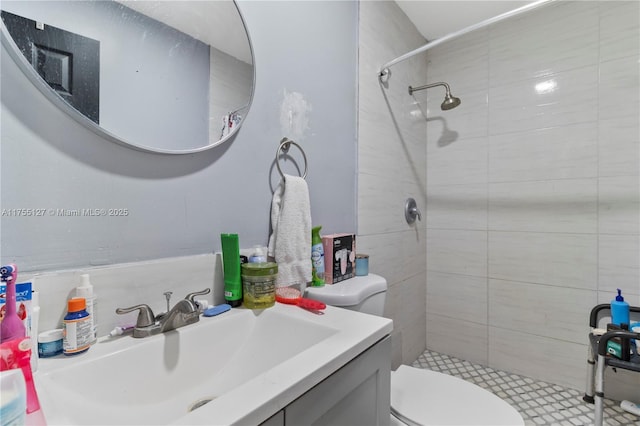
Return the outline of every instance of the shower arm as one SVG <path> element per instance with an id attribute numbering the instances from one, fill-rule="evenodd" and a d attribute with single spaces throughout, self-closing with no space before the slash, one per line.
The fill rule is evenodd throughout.
<path id="1" fill-rule="evenodd" d="M 439 38 L 401 56 L 383 65 L 378 73 L 378 77 L 381 82 L 386 82 L 391 75 L 389 68 L 394 65 L 432 48 L 440 44 L 468 33 L 473 31 L 514 16 L 538 7 L 544 4 L 556 0 L 539 0 L 521 7 L 504 13 L 476 24 L 467 27 Z"/>
<path id="2" fill-rule="evenodd" d="M 433 83 L 421 86 L 415 87 L 409 86 L 408 89 L 409 95 L 413 95 L 414 92 L 427 89 L 438 86 L 444 86 L 446 91 L 446 93 L 445 97 L 451 97 L 451 93 L 450 88 L 448 84 L 444 82 L 435 82 L 437 83 Z"/>

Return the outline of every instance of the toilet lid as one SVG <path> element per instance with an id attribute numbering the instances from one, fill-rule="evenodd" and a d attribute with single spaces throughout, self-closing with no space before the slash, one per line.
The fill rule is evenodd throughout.
<path id="1" fill-rule="evenodd" d="M 306 298 L 316 299 L 330 306 L 353 306 L 357 305 L 367 298 L 373 295 L 387 290 L 387 282 L 383 277 L 373 274 L 369 274 L 365 276 L 358 276 L 333 284 L 327 284 L 322 287 L 306 287 Z"/>
<path id="2" fill-rule="evenodd" d="M 404 422 L 411 425 L 524 425 L 523 418 L 512 406 L 492 393 L 476 385 L 456 377 L 428 370 L 415 368 L 403 365 L 391 374 L 391 411 Z"/>

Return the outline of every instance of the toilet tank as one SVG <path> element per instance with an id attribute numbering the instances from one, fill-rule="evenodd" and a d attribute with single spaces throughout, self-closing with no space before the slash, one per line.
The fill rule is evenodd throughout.
<path id="1" fill-rule="evenodd" d="M 322 287 L 307 287 L 306 293 L 306 297 L 324 302 L 328 305 L 344 308 L 360 312 L 379 316 L 383 316 L 387 287 L 387 282 L 383 277 L 373 274 L 369 274 L 365 276 L 357 276 L 353 278 L 333 284 L 327 284 Z"/>

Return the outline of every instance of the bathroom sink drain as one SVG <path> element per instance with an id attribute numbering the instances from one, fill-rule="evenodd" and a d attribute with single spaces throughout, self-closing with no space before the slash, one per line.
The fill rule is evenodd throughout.
<path id="1" fill-rule="evenodd" d="M 215 399 L 217 397 L 205 397 L 207 398 L 202 398 L 197 400 L 191 404 L 188 408 L 187 412 L 191 412 L 201 407 Z"/>

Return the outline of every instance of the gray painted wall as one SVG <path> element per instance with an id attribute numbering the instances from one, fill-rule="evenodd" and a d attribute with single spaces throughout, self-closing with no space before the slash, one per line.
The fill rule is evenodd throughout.
<path id="1" fill-rule="evenodd" d="M 115 2 L 57 1 L 2 1 L 2 8 L 7 11 L 99 41 L 100 47 L 100 125 L 115 135 L 143 146 L 151 146 L 168 149 L 177 149 L 176 144 L 185 149 L 207 145 L 209 140 L 208 107 L 208 96 L 210 75 L 209 62 L 209 46 L 190 36 Z"/>
<path id="2" fill-rule="evenodd" d="M 313 223 L 323 225 L 326 232 L 355 232 L 356 96 L 357 6 L 355 2 L 242 2 L 239 6 L 247 22 L 255 53 L 256 83 L 253 105 L 236 137 L 231 141 L 208 152 L 179 156 L 156 155 L 133 150 L 100 138 L 58 110 L 24 77 L 3 48 L 1 60 L 1 209 L 45 208 L 45 216 L 31 217 L 4 215 L 1 220 L 1 262 L 16 262 L 23 271 L 61 269 L 219 251 L 219 233 L 238 232 L 243 247 L 267 243 L 272 189 L 280 179 L 273 162 L 279 140 L 284 136 L 280 123 L 280 109 L 285 93 L 298 92 L 311 105 L 307 128 L 298 139 L 306 151 L 309 162 L 309 183 Z M 48 213 L 47 209 L 79 209 L 83 208 L 128 209 L 128 216 L 71 217 Z M 292 173 L 291 162 L 286 163 L 284 169 Z"/>

